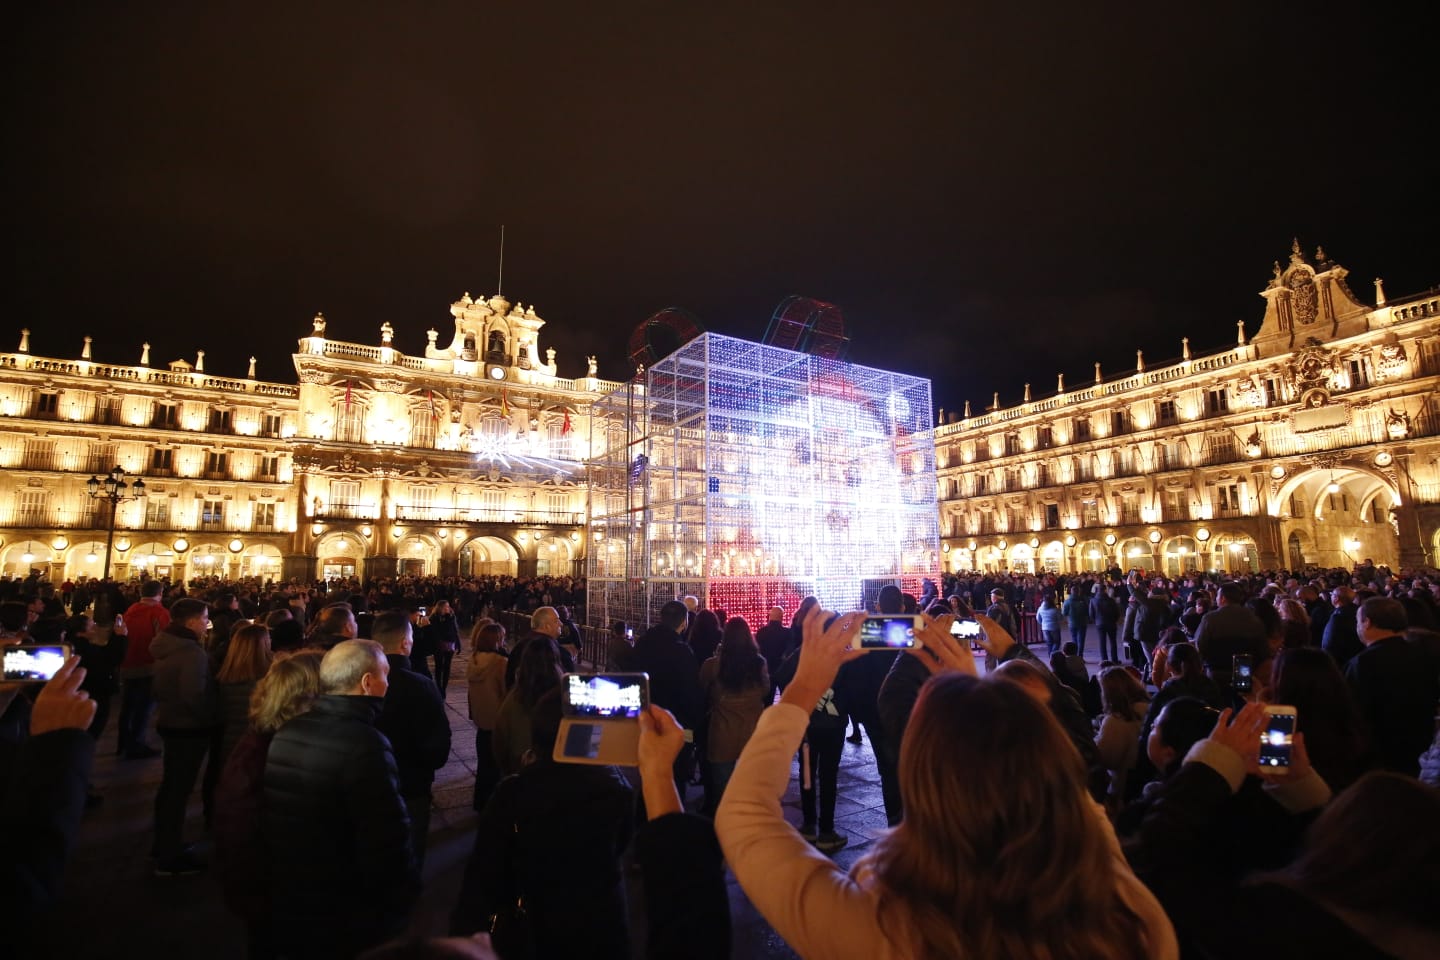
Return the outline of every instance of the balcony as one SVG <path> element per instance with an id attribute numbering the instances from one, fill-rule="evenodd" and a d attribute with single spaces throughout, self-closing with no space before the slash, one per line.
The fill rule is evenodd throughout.
<path id="1" fill-rule="evenodd" d="M 114 453 L 83 455 L 78 456 L 51 451 L 32 451 L 23 453 L 19 462 L 13 465 L 11 469 L 68 473 L 81 473 L 89 475 L 106 474 L 116 466 Z"/>
<path id="2" fill-rule="evenodd" d="M 475 523 L 509 523 L 531 525 L 539 524 L 560 525 L 578 525 L 583 523 L 583 512 L 544 509 L 532 510 L 522 510 L 487 507 L 463 508 L 437 507 L 425 505 L 396 505 L 396 522 L 420 522 L 454 524 Z"/>
<path id="3" fill-rule="evenodd" d="M 49 506 L 37 507 L 16 505 L 0 511 L 0 527 L 23 527 L 57 529 L 106 529 L 109 523 L 109 507 L 88 509 L 79 512 L 66 511 L 62 514 L 58 509 Z"/>

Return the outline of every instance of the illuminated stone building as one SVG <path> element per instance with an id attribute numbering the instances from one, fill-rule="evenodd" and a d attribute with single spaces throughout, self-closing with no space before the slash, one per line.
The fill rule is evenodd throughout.
<path id="1" fill-rule="evenodd" d="M 539 351 L 540 316 L 499 296 L 473 301 L 468 294 L 452 305 L 453 329 L 443 346 L 433 328 L 421 356 L 402 353 L 387 322 L 376 346 L 330 339 L 320 315 L 293 355 L 298 384 L 256 380 L 253 357 L 245 379 L 216 377 L 204 371 L 204 357 L 153 368 L 146 344 L 136 365 L 94 362 L 89 337 L 76 361 L 35 356 L 25 330 L 16 351 L 0 357 L 0 573 L 20 576 L 36 569 L 51 580 L 102 575 L 110 532 L 111 504 L 88 493 L 87 480 L 122 467 L 128 482 L 141 477 L 148 495 L 116 505 L 110 574 L 123 579 L 145 570 L 174 578 L 199 575 L 313 577 L 348 575 L 509 573 L 566 575 L 583 571 L 590 402 L 618 385 L 597 379 L 593 359 L 583 378 L 558 377 L 554 349 Z"/>
<path id="2" fill-rule="evenodd" d="M 1347 271 L 1320 251 L 1309 261 L 1297 245 L 1263 291 L 1264 317 L 1258 333 L 1248 340 L 1241 322 L 1235 346 L 1218 354 L 1194 357 L 1182 339 L 1180 360 L 1151 367 L 1139 354 L 1133 372 L 1104 376 L 1097 363 L 1094 383 L 1066 387 L 1062 375 L 1054 394 L 1033 399 L 1027 384 L 1021 404 L 1003 408 L 997 399 L 982 415 L 943 416 L 936 435 L 942 542 L 947 570 L 1081 571 L 1136 567 L 1176 574 L 1190 568 L 1227 571 L 1353 565 L 1367 558 L 1392 567 L 1435 566 L 1440 523 L 1440 293 L 1387 302 L 1381 281 L 1375 281 L 1375 306 L 1362 304 L 1347 285 Z"/>

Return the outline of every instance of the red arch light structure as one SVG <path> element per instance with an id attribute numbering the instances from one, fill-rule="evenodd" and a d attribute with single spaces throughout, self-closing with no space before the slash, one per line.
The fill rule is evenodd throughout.
<path id="1" fill-rule="evenodd" d="M 767 345 L 804 352 L 827 359 L 842 360 L 848 349 L 848 338 L 845 333 L 843 313 L 837 305 L 793 294 L 781 301 L 774 311 L 763 342 Z"/>
<path id="2" fill-rule="evenodd" d="M 629 357 L 634 365 L 648 367 L 677 348 L 689 342 L 704 332 L 698 317 L 683 308 L 667 307 L 653 314 L 632 332 L 628 345 Z M 663 351 L 656 341 L 658 335 L 667 335 L 675 338 L 674 344 Z"/>

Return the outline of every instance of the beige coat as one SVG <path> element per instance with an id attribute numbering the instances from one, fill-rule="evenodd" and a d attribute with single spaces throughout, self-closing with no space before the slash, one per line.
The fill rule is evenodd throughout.
<path id="1" fill-rule="evenodd" d="M 468 701 L 470 718 L 480 729 L 493 731 L 506 693 L 505 686 L 506 658 L 493 652 L 478 652 L 472 656 L 468 672 Z"/>

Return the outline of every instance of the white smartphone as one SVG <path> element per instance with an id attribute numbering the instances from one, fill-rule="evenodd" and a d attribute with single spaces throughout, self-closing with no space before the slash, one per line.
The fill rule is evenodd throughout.
<path id="1" fill-rule="evenodd" d="M 1295 707 L 1282 705 L 1267 705 L 1267 724 L 1261 735 L 1259 765 L 1265 772 L 1276 774 L 1289 773 L 1293 752 L 1293 745 L 1297 722 L 1297 712 Z"/>

